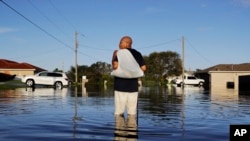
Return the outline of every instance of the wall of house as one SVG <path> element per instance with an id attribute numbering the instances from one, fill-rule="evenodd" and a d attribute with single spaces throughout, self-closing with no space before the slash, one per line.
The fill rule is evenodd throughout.
<path id="1" fill-rule="evenodd" d="M 3 73 L 12 75 L 16 75 L 17 78 L 20 78 L 27 75 L 33 75 L 35 70 L 36 69 L 0 69 L 0 72 Z"/>
<path id="2" fill-rule="evenodd" d="M 225 73 L 219 72 L 221 73 L 216 72 L 215 73 L 211 73 L 211 88 L 218 89 L 227 89 L 227 83 L 230 82 L 235 82 L 235 78 L 234 73 Z"/>
<path id="3" fill-rule="evenodd" d="M 218 90 L 233 89 L 238 91 L 239 89 L 239 76 L 245 76 L 250 75 L 250 71 L 211 71 L 210 74 L 210 80 L 211 84 L 210 85 L 210 89 L 213 91 Z"/>

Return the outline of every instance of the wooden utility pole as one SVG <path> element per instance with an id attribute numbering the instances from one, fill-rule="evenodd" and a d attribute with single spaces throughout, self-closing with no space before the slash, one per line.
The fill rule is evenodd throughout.
<path id="1" fill-rule="evenodd" d="M 182 81 L 184 86 L 184 69 L 185 71 L 184 62 L 184 36 L 182 36 Z"/>
<path id="2" fill-rule="evenodd" d="M 77 37 L 78 33 L 76 31 L 75 34 L 75 81 L 77 85 L 78 79 L 78 71 L 77 58 L 77 54 L 78 42 Z"/>

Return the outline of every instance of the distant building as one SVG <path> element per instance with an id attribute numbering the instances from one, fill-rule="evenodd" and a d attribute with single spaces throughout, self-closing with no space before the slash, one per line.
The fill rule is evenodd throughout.
<path id="1" fill-rule="evenodd" d="M 46 71 L 46 70 L 36 66 L 26 63 L 20 63 L 13 61 L 4 59 L 0 59 L 0 73 L 11 75 L 15 75 L 20 78 L 26 75 L 32 75 L 38 72 L 45 71 Z"/>
<path id="2" fill-rule="evenodd" d="M 195 75 L 200 77 L 201 78 L 205 79 L 206 87 L 212 89 L 210 90 L 217 89 L 233 89 L 237 91 L 248 91 L 250 90 L 249 85 L 250 87 L 250 63 L 245 63 L 241 64 L 221 64 L 196 72 Z"/>

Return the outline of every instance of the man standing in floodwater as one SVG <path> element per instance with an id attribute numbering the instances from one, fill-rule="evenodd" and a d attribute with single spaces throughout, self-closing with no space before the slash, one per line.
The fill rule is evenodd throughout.
<path id="1" fill-rule="evenodd" d="M 146 71 L 146 67 L 145 62 L 141 54 L 141 53 L 134 49 L 132 49 L 132 38 L 128 36 L 125 36 L 121 38 L 119 45 L 119 50 L 115 50 L 113 54 L 112 63 L 113 69 L 114 69 L 111 74 L 112 75 L 114 76 L 114 84 L 115 106 L 115 115 L 124 115 L 125 109 L 127 109 L 127 113 L 132 116 L 136 116 L 137 109 L 138 95 L 138 78 L 142 77 L 144 75 L 144 71 Z"/>

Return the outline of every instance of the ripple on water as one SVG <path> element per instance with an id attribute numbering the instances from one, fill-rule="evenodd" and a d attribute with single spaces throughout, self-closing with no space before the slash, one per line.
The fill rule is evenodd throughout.
<path id="1" fill-rule="evenodd" d="M 49 140 L 57 141 L 80 140 L 117 140 L 129 138 L 148 141 L 155 140 L 166 140 L 170 141 L 183 140 L 224 141 L 228 140 L 229 134 L 229 125 L 233 123 L 249 123 L 249 119 L 250 113 L 249 109 L 250 103 L 250 96 L 235 96 L 226 94 L 218 95 L 206 94 L 199 89 L 192 88 L 181 94 L 175 90 L 162 89 L 154 88 L 153 90 L 144 88 L 140 95 L 138 107 L 138 119 L 128 121 L 127 115 L 122 119 L 116 119 L 113 114 L 114 108 L 114 100 L 112 96 L 108 95 L 106 96 L 101 92 L 88 93 L 88 97 L 80 94 L 78 98 L 74 97 L 75 91 L 67 90 L 39 89 L 32 91 L 28 91 L 24 89 L 20 89 L 15 91 L 0 92 L 0 139 L 7 141 L 32 141 L 36 140 L 40 141 Z M 134 126 L 135 121 L 137 124 Z"/>

